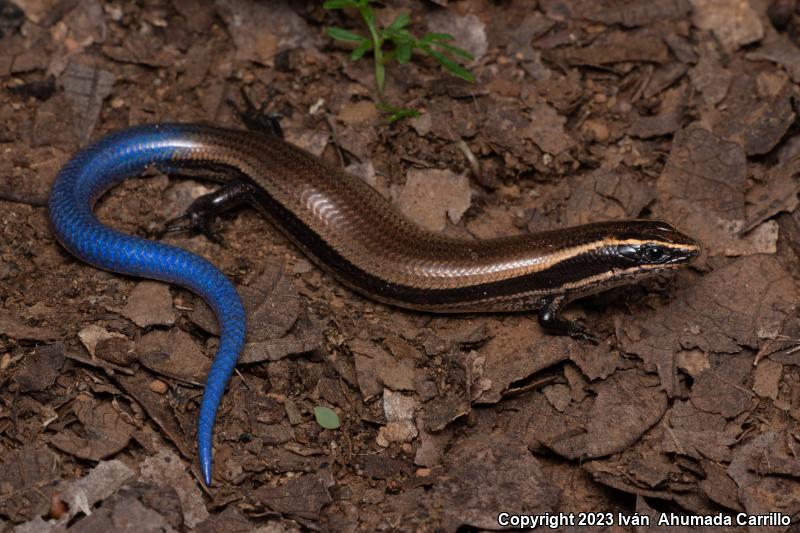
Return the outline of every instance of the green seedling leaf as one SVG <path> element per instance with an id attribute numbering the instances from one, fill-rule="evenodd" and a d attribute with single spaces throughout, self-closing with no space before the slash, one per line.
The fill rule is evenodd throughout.
<path id="1" fill-rule="evenodd" d="M 326 30 L 327 35 L 335 39 L 343 41 L 352 42 L 357 42 L 361 43 L 365 42 L 369 43 L 369 40 L 362 36 L 349 31 L 343 28 L 337 27 L 327 27 Z"/>
<path id="2" fill-rule="evenodd" d="M 449 34 L 429 32 L 424 35 L 420 40 L 420 44 L 430 44 L 436 42 L 440 42 L 451 41 L 455 38 Z"/>
<path id="3" fill-rule="evenodd" d="M 433 41 L 441 42 L 450 41 L 454 40 L 454 36 L 450 34 L 430 32 L 428 34 Z"/>
<path id="4" fill-rule="evenodd" d="M 421 113 L 415 110 L 406 108 L 397 108 L 386 103 L 383 102 L 376 105 L 381 112 L 387 114 L 384 118 L 389 124 L 405 118 L 412 118 L 421 116 Z"/>
<path id="5" fill-rule="evenodd" d="M 365 41 L 351 53 L 351 60 L 355 61 L 359 59 L 368 51 L 372 48 L 372 43 L 369 41 Z"/>
<path id="6" fill-rule="evenodd" d="M 405 28 L 410 22 L 410 16 L 406 13 L 400 13 L 395 19 L 386 29 L 386 33 L 391 33 L 399 31 Z"/>
<path id="7" fill-rule="evenodd" d="M 356 8 L 364 22 L 369 33 L 368 38 L 339 27 L 331 27 L 326 29 L 327 34 L 334 39 L 357 43 L 356 48 L 351 53 L 351 59 L 355 61 L 361 58 L 369 51 L 373 51 L 375 70 L 375 88 L 381 101 L 385 85 L 385 65 L 395 59 L 401 64 L 407 63 L 412 59 L 414 49 L 418 49 L 423 54 L 431 56 L 450 73 L 472 83 L 476 80 L 470 71 L 444 53 L 467 60 L 474 59 L 467 51 L 446 43 L 454 40 L 452 34 L 429 32 L 422 39 L 418 39 L 406 29 L 411 20 L 409 13 L 399 13 L 390 25 L 384 28 L 377 28 L 375 14 L 370 5 L 374 0 L 328 0 L 322 5 L 326 9 Z M 387 121 L 392 122 L 405 118 L 421 116 L 419 112 L 411 109 L 394 108 L 384 104 L 378 108 L 387 115 Z M 388 40 L 393 46 L 388 50 L 384 50 L 384 45 Z M 441 50 L 434 50 L 433 46 Z"/>
<path id="8" fill-rule="evenodd" d="M 407 63 L 411 59 L 412 53 L 412 43 L 398 43 L 396 46 L 395 52 L 398 63 L 403 64 Z"/>
<path id="9" fill-rule="evenodd" d="M 338 415 L 330 408 L 323 406 L 315 406 L 314 409 L 315 418 L 318 424 L 323 428 L 332 430 L 340 428 L 340 421 Z"/>
<path id="10" fill-rule="evenodd" d="M 397 45 L 407 43 L 412 45 L 416 45 L 416 39 L 407 31 L 409 30 L 402 29 L 390 32 L 385 30 L 381 33 L 384 40 L 389 40 L 393 42 Z"/>
<path id="11" fill-rule="evenodd" d="M 469 82 L 474 82 L 475 80 L 474 76 L 466 69 L 443 54 L 433 49 L 427 49 L 426 51 L 438 62 L 446 69 L 458 77 Z"/>
<path id="12" fill-rule="evenodd" d="M 327 10 L 333 10 L 349 8 L 358 7 L 359 5 L 358 3 L 352 0 L 328 0 L 323 4 L 323 8 Z"/>
<path id="13" fill-rule="evenodd" d="M 433 43 L 433 45 L 448 51 L 454 55 L 461 57 L 471 62 L 474 58 L 470 53 L 464 50 L 454 46 L 439 42 Z"/>
<path id="14" fill-rule="evenodd" d="M 394 112 L 387 115 L 386 119 L 389 124 L 393 123 L 400 120 L 407 118 L 415 118 L 421 116 L 421 113 L 415 110 L 411 109 L 399 109 Z"/>

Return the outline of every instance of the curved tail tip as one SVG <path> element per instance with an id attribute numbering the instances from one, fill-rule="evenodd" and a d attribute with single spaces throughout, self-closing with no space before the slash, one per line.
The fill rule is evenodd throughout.
<path id="1" fill-rule="evenodd" d="M 205 485 L 209 487 L 211 486 L 212 460 L 210 455 L 206 457 L 202 457 L 200 461 L 201 465 L 202 474 Z"/>

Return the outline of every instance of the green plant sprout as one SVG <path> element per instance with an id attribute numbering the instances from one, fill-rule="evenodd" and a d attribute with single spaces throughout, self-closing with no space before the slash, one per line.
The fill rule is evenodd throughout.
<path id="1" fill-rule="evenodd" d="M 325 429 L 329 429 L 331 430 L 340 428 L 340 421 L 338 415 L 330 408 L 323 406 L 315 406 L 314 409 L 315 418 L 318 424 Z"/>
<path id="2" fill-rule="evenodd" d="M 323 4 L 324 9 L 331 10 L 350 8 L 357 9 L 368 29 L 369 38 L 339 27 L 329 27 L 325 30 L 331 38 L 342 41 L 356 43 L 356 47 L 350 55 L 352 61 L 358 60 L 371 50 L 374 57 L 376 90 L 379 100 L 377 107 L 383 112 L 388 114 L 387 121 L 392 122 L 402 118 L 421 116 L 416 110 L 393 107 L 384 100 L 385 74 L 385 65 L 395 59 L 400 65 L 410 61 L 414 50 L 431 57 L 452 74 L 469 82 L 476 81 L 471 72 L 459 64 L 447 54 L 470 61 L 474 58 L 466 51 L 447 43 L 455 39 L 452 35 L 441 33 L 427 33 L 419 40 L 406 29 L 410 22 L 410 16 L 406 13 L 399 14 L 390 25 L 384 28 L 377 27 L 374 12 L 370 5 L 376 0 L 328 0 Z M 394 46 L 391 50 L 384 50 L 384 45 L 388 42 Z"/>

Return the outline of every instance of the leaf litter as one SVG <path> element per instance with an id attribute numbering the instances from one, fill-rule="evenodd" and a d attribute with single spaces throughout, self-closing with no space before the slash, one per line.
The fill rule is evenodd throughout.
<path id="1" fill-rule="evenodd" d="M 26 3 L 0 23 L 0 83 L 11 89 L 55 78 L 55 91 L 41 100 L 21 90 L 0 92 L 0 160 L 7 171 L 0 180 L 0 286 L 0 531 L 112 530 L 119 523 L 135 523 L 140 530 L 336 530 L 496 528 L 497 513 L 513 502 L 516 513 L 569 512 L 598 505 L 616 512 L 656 515 L 666 508 L 685 513 L 800 513 L 797 422 L 800 418 L 800 355 L 796 301 L 800 244 L 795 117 L 799 75 L 795 32 L 800 16 L 791 12 L 784 27 L 771 27 L 765 5 L 714 0 L 607 2 L 568 1 L 408 4 L 413 24 L 427 19 L 457 35 L 479 56 L 474 87 L 445 78 L 425 61 L 412 61 L 387 72 L 386 95 L 425 112 L 411 123 L 383 124 L 372 106 L 372 69 L 327 44 L 325 25 L 351 27 L 355 19 L 311 6 L 174 0 L 157 6 L 58 3 L 57 10 Z M 195 458 L 195 424 L 205 374 L 216 347 L 217 323 L 203 303 L 182 289 L 112 275 L 76 262 L 59 249 L 37 204 L 63 160 L 91 138 L 130 124 L 171 120 L 206 121 L 239 128 L 236 107 L 243 95 L 279 115 L 288 135 L 336 165 L 353 165 L 414 221 L 450 235 L 490 237 L 616 218 L 657 217 L 671 220 L 704 245 L 696 266 L 673 277 L 615 290 L 568 307 L 602 338 L 597 346 L 543 335 L 533 314 L 442 317 L 399 311 L 357 296 L 314 267 L 260 217 L 247 210 L 222 218 L 223 247 L 189 235 L 168 240 L 211 258 L 236 282 L 249 316 L 247 347 L 221 407 L 216 436 L 217 486 L 201 489 Z M 145 236 L 172 215 L 178 189 L 162 178 L 128 181 L 98 204 L 100 219 L 124 231 Z M 335 411 L 341 427 L 324 431 L 314 417 L 320 405 Z M 387 18 L 406 8 L 384 6 Z"/>

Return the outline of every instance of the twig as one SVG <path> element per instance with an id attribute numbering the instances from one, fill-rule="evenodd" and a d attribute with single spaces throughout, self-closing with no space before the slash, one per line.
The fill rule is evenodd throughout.
<path id="1" fill-rule="evenodd" d="M 35 207 L 47 207 L 47 198 L 42 196 L 19 194 L 9 191 L 0 191 L 0 200 L 29 205 Z"/>
<path id="2" fill-rule="evenodd" d="M 772 339 L 768 340 L 755 356 L 753 366 L 757 366 L 760 361 L 765 357 L 784 350 L 787 350 L 787 354 L 795 353 L 800 347 L 800 339 L 795 339 L 781 334 Z M 796 308 L 786 315 L 780 326 L 780 331 L 784 330 L 788 321 L 797 317 Z M 773 350 L 773 346 L 779 341 L 789 341 L 796 345 L 790 348 L 788 344 Z"/>
<path id="3" fill-rule="evenodd" d="M 66 353 L 65 356 L 68 358 L 92 367 L 101 368 L 107 371 L 118 372 L 132 377 L 135 374 L 133 370 L 98 359 L 96 360 L 89 359 L 75 354 Z"/>
<path id="4" fill-rule="evenodd" d="M 509 388 L 501 394 L 501 398 L 506 399 L 512 397 L 518 396 L 532 390 L 534 390 L 557 381 L 560 378 L 557 376 L 549 376 L 516 388 Z"/>
<path id="5" fill-rule="evenodd" d="M 326 113 L 325 115 L 325 119 L 328 124 L 331 131 L 331 139 L 333 143 L 338 157 L 340 162 L 340 167 L 343 168 L 345 167 L 345 162 L 341 147 L 340 148 L 339 139 L 337 133 L 337 129 L 335 123 L 330 114 Z"/>
<path id="6" fill-rule="evenodd" d="M 462 138 L 459 141 L 455 143 L 457 148 L 462 152 L 470 166 L 473 174 L 479 183 L 485 184 L 480 166 L 475 155 Z"/>

